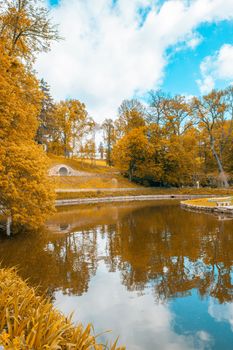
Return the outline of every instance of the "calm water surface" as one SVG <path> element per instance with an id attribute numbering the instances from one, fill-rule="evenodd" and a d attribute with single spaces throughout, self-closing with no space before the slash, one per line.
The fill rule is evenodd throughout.
<path id="1" fill-rule="evenodd" d="M 96 333 L 111 329 L 113 333 L 102 336 L 101 340 L 112 339 L 120 335 L 120 344 L 126 344 L 128 350 L 168 350 L 213 349 L 224 350 L 233 349 L 233 296 L 232 275 L 233 253 L 233 220 L 204 213 L 189 212 L 181 209 L 177 201 L 159 201 L 153 202 L 81 206 L 62 210 L 49 221 L 45 232 L 30 234 L 22 234 L 10 240 L 0 239 L 0 258 L 5 266 L 17 265 L 23 278 L 29 278 L 32 285 L 38 285 L 52 296 L 56 306 L 67 315 L 74 310 L 74 320 L 94 324 Z"/>

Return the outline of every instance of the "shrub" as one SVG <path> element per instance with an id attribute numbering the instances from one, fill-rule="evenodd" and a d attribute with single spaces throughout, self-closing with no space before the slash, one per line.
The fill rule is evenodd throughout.
<path id="1" fill-rule="evenodd" d="M 49 300 L 43 296 L 38 296 L 35 289 L 28 286 L 17 274 L 14 268 L 9 269 L 0 269 L 0 347 L 2 346 L 6 349 L 21 350 L 42 349 L 89 350 L 100 350 L 104 349 L 119 350 L 126 349 L 117 347 L 116 341 L 112 346 L 108 347 L 102 344 L 98 344 L 96 338 L 92 333 L 92 327 L 90 323 L 85 329 L 81 324 L 74 326 L 70 317 L 66 317 L 56 310 Z"/>

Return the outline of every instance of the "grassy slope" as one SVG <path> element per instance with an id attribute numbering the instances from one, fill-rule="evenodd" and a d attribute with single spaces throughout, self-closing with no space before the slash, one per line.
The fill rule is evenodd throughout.
<path id="1" fill-rule="evenodd" d="M 89 160 L 85 160 L 81 161 L 80 159 L 76 158 L 69 159 L 64 157 L 65 156 L 57 156 L 53 154 L 48 154 L 49 159 L 50 163 L 50 167 L 59 164 L 65 164 L 72 167 L 73 169 L 83 171 L 91 172 L 95 174 L 97 173 L 100 174 L 111 172 L 113 171 L 113 167 L 106 166 L 105 162 L 104 162 L 100 160 L 96 160 L 96 164 L 92 165 Z"/>
<path id="2" fill-rule="evenodd" d="M 49 154 L 49 158 L 51 167 L 57 164 L 65 164 L 70 166 L 76 170 L 88 172 L 92 174 L 92 176 L 84 176 L 76 177 L 78 176 L 59 177 L 55 176 L 51 178 L 54 182 L 57 189 L 67 189 L 68 192 L 61 193 L 57 193 L 57 199 L 66 199 L 70 198 L 74 199 L 79 198 L 103 197 L 110 196 L 137 195 L 156 194 L 208 194 L 217 196 L 222 195 L 233 195 L 233 189 L 211 188 L 202 188 L 198 189 L 194 188 L 148 188 L 132 183 L 127 179 L 120 175 L 114 167 L 106 166 L 104 162 L 97 160 L 95 165 L 90 164 L 89 160 L 83 162 L 78 159 L 67 159 L 63 157 Z M 70 189 L 96 189 L 96 192 L 89 192 L 73 193 L 68 191 Z M 111 191 L 112 188 L 126 188 L 139 189 L 136 191 L 134 190 L 130 191 L 128 190 L 124 192 L 120 191 Z M 109 189 L 109 191 L 101 191 L 101 189 Z"/>
<path id="3" fill-rule="evenodd" d="M 70 166 L 75 170 L 84 171 L 90 173 L 90 176 L 74 176 L 60 177 L 56 176 L 52 177 L 55 184 L 56 188 L 65 189 L 74 188 L 116 188 L 138 188 L 142 187 L 129 181 L 118 173 L 117 169 L 104 165 L 104 161 L 96 161 L 96 165 L 92 165 L 87 162 L 86 161 L 82 162 L 78 159 L 67 159 L 63 157 L 53 155 L 49 155 L 50 162 L 50 166 L 54 166 L 58 164 L 64 164 Z"/>
<path id="4" fill-rule="evenodd" d="M 55 183 L 55 187 L 59 189 L 83 189 L 94 188 L 98 189 L 105 188 L 139 188 L 141 187 L 137 185 L 129 182 L 128 180 L 123 177 L 119 175 L 113 175 L 101 177 L 97 175 L 93 174 L 93 176 L 91 177 L 77 177 L 73 176 L 63 177 L 53 177 L 53 182 Z M 117 179 L 117 182 L 114 180 L 113 179 Z"/>

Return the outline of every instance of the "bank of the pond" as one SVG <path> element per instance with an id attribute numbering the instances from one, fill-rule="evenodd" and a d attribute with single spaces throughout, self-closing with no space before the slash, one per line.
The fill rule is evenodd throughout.
<path id="1" fill-rule="evenodd" d="M 101 203 L 122 202 L 143 201 L 147 201 L 173 199 L 180 199 L 178 200 L 187 199 L 191 199 L 195 198 L 206 197 L 206 195 L 202 195 L 198 194 L 194 195 L 184 194 L 168 194 L 166 195 L 138 195 L 122 196 L 118 196 L 98 197 L 84 198 L 64 199 L 56 200 L 55 204 L 57 207 L 62 206 L 68 206 L 82 204 Z"/>
<path id="2" fill-rule="evenodd" d="M 208 198 L 204 197 L 206 198 L 199 198 L 186 200 L 181 202 L 181 206 L 184 208 L 193 210 L 204 211 L 213 212 L 226 213 L 233 214 L 233 206 L 232 208 L 233 202 L 232 197 L 226 197 Z M 216 204 L 220 202 L 227 202 L 231 205 L 229 206 L 219 206 Z"/>
<path id="3" fill-rule="evenodd" d="M 207 197 L 208 196 L 233 196 L 233 188 L 224 189 L 224 188 L 167 188 L 160 188 L 156 187 L 152 188 L 143 187 L 130 189 L 131 188 L 85 188 L 87 189 L 79 188 L 71 188 L 73 187 L 65 189 L 56 188 L 56 199 L 59 200 L 75 199 L 76 200 L 90 198 L 116 197 L 141 196 L 157 196 L 163 195 L 169 197 L 173 195 L 180 195 L 187 196 L 192 195 L 196 196 L 198 195 Z"/>
<path id="4" fill-rule="evenodd" d="M 65 317 L 53 306 L 49 300 L 44 297 L 37 295 L 35 289 L 27 285 L 17 274 L 14 269 L 0 269 L 0 346 L 7 350 L 18 349 L 45 349 L 94 350 L 101 350 L 105 349 L 116 350 L 125 350 L 125 347 L 117 347 L 115 342 L 111 347 L 100 344 L 93 334 L 91 323 L 85 328 L 80 324 L 74 326 L 70 318 Z"/>

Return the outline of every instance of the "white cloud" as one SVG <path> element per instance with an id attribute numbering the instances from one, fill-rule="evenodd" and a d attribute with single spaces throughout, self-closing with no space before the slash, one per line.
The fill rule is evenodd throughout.
<path id="1" fill-rule="evenodd" d="M 218 78 L 225 79 L 233 79 L 233 64 L 232 66 L 233 58 L 233 46 L 231 45 L 225 45 L 220 49 L 218 57 Z"/>
<path id="2" fill-rule="evenodd" d="M 215 83 L 213 77 L 212 77 L 208 75 L 209 76 L 204 76 L 203 79 L 201 79 L 197 80 L 197 83 L 199 87 L 201 94 L 206 94 L 210 92 L 210 91 L 214 89 L 215 85 Z"/>
<path id="3" fill-rule="evenodd" d="M 209 304 L 208 311 L 211 316 L 218 322 L 222 322 L 224 321 L 228 323 L 229 323 L 230 326 L 233 333 L 233 305 L 232 303 L 220 304 L 217 303 L 212 300 L 211 300 Z"/>
<path id="4" fill-rule="evenodd" d="M 100 121 L 107 117 L 114 117 L 118 106 L 124 98 L 131 98 L 136 93 L 142 93 L 161 84 L 168 59 L 166 52 L 167 48 L 185 42 L 187 47 L 195 48 L 201 39 L 195 30 L 200 23 L 233 18 L 233 0 L 195 0 L 191 1 L 175 0 L 166 1 L 161 5 L 153 0 L 118 0 L 114 6 L 111 0 L 61 0 L 60 6 L 52 8 L 52 14 L 54 21 L 60 25 L 60 32 L 65 41 L 54 44 L 50 53 L 40 55 L 36 64 L 38 75 L 45 78 L 51 86 L 52 93 L 56 99 L 63 99 L 67 97 L 78 98 L 86 103 L 88 109 L 95 119 Z M 144 19 L 141 14 L 149 7 L 150 11 Z"/>
<path id="5" fill-rule="evenodd" d="M 233 58 L 233 45 L 226 44 L 221 47 L 219 51 L 215 52 L 213 56 L 207 56 L 203 61 L 200 66 L 201 74 L 203 78 L 197 81 L 199 86 L 201 93 L 208 93 L 214 88 L 216 80 L 226 80 L 230 83 L 233 78 L 233 64 L 232 66 Z"/>
<path id="6" fill-rule="evenodd" d="M 190 47 L 188 48 L 194 49 L 203 41 L 203 37 L 198 33 L 193 33 L 193 35 L 188 39 L 186 43 L 187 47 Z"/>

